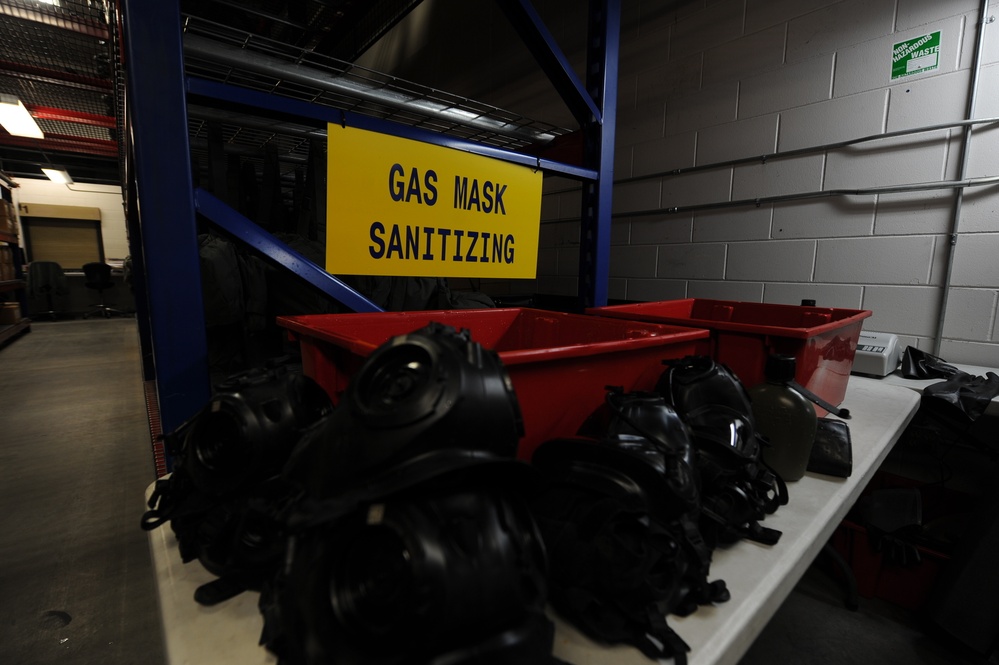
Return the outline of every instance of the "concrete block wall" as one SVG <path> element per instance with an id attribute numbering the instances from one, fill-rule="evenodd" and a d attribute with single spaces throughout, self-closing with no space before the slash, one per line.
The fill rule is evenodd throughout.
<path id="1" fill-rule="evenodd" d="M 965 119 L 979 5 L 977 0 L 701 0 L 680 5 L 664 0 L 623 0 L 615 181 L 666 171 Z M 873 309 L 865 329 L 897 333 L 904 343 L 932 350 L 940 313 L 955 205 L 954 191 L 836 197 L 674 214 L 635 215 L 640 211 L 822 190 L 937 181 L 958 177 L 961 155 L 961 130 L 945 129 L 848 148 L 681 175 L 644 178 L 615 185 L 609 291 L 612 299 L 645 300 L 704 297 L 794 304 L 807 297 L 825 306 Z M 999 185 L 968 189 L 964 199 L 945 314 L 941 355 L 951 361 L 999 367 Z M 559 177 L 545 182 L 538 276 L 536 282 L 486 284 L 499 292 L 526 291 L 565 295 L 576 293 L 579 203 L 577 184 Z M 940 61 L 937 70 L 891 81 L 890 69 L 893 44 L 940 30 Z M 999 117 L 999 20 L 988 23 L 976 117 Z M 999 176 L 999 124 L 974 129 L 967 176 Z M 999 0 L 993 0 L 989 15 L 999 17 Z"/>

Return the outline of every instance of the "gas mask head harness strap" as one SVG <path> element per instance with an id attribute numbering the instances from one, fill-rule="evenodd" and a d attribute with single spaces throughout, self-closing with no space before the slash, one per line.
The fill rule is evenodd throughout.
<path id="1" fill-rule="evenodd" d="M 523 426 L 515 392 L 498 356 L 472 341 L 469 333 L 435 323 L 425 328 L 387 341 L 368 358 L 350 382 L 335 414 L 309 434 L 285 469 L 284 478 L 303 487 L 304 495 L 287 515 L 288 543 L 285 565 L 262 591 L 260 605 L 265 620 L 261 642 L 287 665 L 434 663 L 550 663 L 554 629 L 544 610 L 547 594 L 546 554 L 533 519 L 518 489 L 530 488 L 535 471 L 515 457 Z"/>
<path id="2" fill-rule="evenodd" d="M 723 602 L 730 597 L 723 581 L 708 582 L 711 552 L 698 531 L 698 486 L 688 429 L 660 396 L 650 393 L 628 393 L 612 388 L 606 397 L 611 416 L 604 439 L 556 439 L 540 445 L 532 460 L 544 479 L 544 488 L 532 501 L 532 508 L 549 552 L 551 601 L 556 610 L 592 637 L 606 641 L 631 644 L 651 658 L 673 657 L 678 664 L 686 661 L 687 644 L 666 624 L 666 614 L 688 615 L 701 604 Z"/>
<path id="3" fill-rule="evenodd" d="M 736 376 L 725 366 L 706 356 L 688 356 L 681 359 L 665 361 L 666 368 L 655 389 L 673 407 L 690 430 L 696 451 L 696 462 L 701 482 L 702 530 L 712 546 L 731 543 L 743 538 L 774 545 L 781 535 L 779 531 L 764 527 L 758 523 L 788 501 L 786 483 L 762 460 L 762 445 L 769 445 L 757 431 L 748 393 Z"/>

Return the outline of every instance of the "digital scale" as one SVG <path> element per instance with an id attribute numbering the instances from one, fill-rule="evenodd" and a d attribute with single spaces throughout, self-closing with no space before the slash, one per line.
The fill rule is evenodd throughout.
<path id="1" fill-rule="evenodd" d="M 887 376 L 897 369 L 901 360 L 903 349 L 899 348 L 899 341 L 896 334 L 862 331 L 859 336 L 853 365 L 851 373 L 879 376 Z"/>

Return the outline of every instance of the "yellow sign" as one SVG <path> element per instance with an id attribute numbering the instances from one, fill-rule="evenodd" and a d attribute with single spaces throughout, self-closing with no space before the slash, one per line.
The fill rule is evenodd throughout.
<path id="1" fill-rule="evenodd" d="M 330 273 L 403 276 L 532 278 L 536 276 L 542 173 L 531 168 L 452 149 L 331 123 L 328 129 L 327 228 L 326 267 Z"/>

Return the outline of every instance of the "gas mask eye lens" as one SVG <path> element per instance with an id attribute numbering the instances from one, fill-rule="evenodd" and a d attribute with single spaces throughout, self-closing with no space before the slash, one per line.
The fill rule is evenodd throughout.
<path id="1" fill-rule="evenodd" d="M 404 628 L 408 609 L 413 601 L 414 584 L 411 556 L 405 543 L 398 533 L 386 527 L 372 527 L 362 531 L 348 547 L 334 567 L 331 589 L 332 604 L 339 620 L 371 636 L 380 636 Z"/>
<path id="2" fill-rule="evenodd" d="M 247 465 L 247 461 L 243 439 L 243 430 L 237 420 L 226 414 L 219 412 L 208 415 L 200 433 L 193 443 L 194 453 L 198 461 L 207 470 L 224 477 L 239 475 Z"/>
<path id="3" fill-rule="evenodd" d="M 368 408 L 390 409 L 400 404 L 422 396 L 431 379 L 433 361 L 427 350 L 415 345 L 405 345 L 396 348 L 385 356 L 379 366 L 366 376 L 359 394 L 365 396 Z"/>

